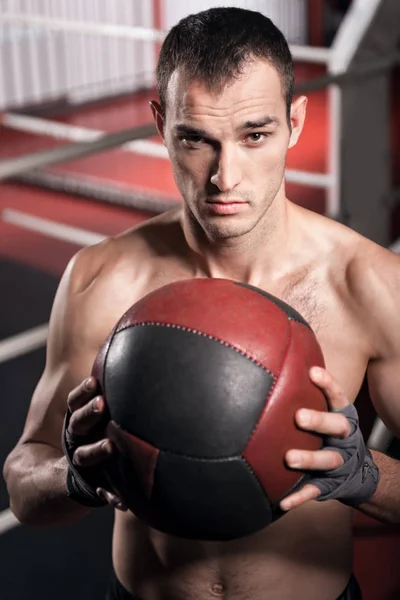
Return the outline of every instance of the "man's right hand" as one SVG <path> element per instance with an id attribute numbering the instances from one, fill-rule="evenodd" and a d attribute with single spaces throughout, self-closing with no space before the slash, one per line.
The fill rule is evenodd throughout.
<path id="1" fill-rule="evenodd" d="M 98 381 L 91 376 L 70 392 L 68 399 L 68 409 L 63 431 L 63 447 L 69 463 L 70 471 L 68 475 L 67 485 L 69 497 L 86 506 L 101 506 L 107 503 L 120 510 L 127 511 L 126 507 L 120 498 L 114 493 L 105 488 L 107 484 L 101 470 L 96 467 L 111 457 L 115 450 L 111 440 L 104 438 L 104 427 L 100 425 L 104 419 L 106 406 L 103 397 L 98 394 Z"/>

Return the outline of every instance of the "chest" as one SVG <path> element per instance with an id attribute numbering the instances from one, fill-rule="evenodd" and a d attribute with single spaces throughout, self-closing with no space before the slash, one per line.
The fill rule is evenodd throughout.
<path id="1" fill-rule="evenodd" d="M 361 328 L 335 288 L 324 281 L 309 277 L 285 279 L 272 283 L 263 281 L 262 288 L 295 308 L 311 326 L 321 346 L 327 369 L 343 387 L 349 399 L 355 399 L 364 378 L 367 361 L 367 344 Z M 166 268 L 152 272 L 148 272 L 142 277 L 131 279 L 125 275 L 117 272 L 105 280 L 101 281 L 92 289 L 82 305 L 79 336 L 81 344 L 81 357 L 80 366 L 82 378 L 90 372 L 97 353 L 117 321 L 129 307 L 147 294 L 173 281 L 188 278 L 189 274 Z"/>
<path id="2" fill-rule="evenodd" d="M 370 345 L 367 331 L 360 323 L 350 304 L 346 302 L 340 290 L 326 280 L 306 278 L 298 283 L 289 283 L 270 286 L 267 291 L 275 295 L 297 310 L 309 324 L 313 330 L 321 347 L 324 356 L 326 368 L 343 388 L 350 401 L 355 400 L 364 379 L 368 362 Z"/>

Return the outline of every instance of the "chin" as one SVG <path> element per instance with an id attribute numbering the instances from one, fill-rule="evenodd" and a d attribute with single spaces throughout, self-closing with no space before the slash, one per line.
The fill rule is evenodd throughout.
<path id="1" fill-rule="evenodd" d="M 207 235 L 213 239 L 218 240 L 226 240 L 240 237 L 251 232 L 255 225 L 254 223 L 245 222 L 231 218 L 218 219 L 207 220 L 203 221 L 202 226 Z"/>

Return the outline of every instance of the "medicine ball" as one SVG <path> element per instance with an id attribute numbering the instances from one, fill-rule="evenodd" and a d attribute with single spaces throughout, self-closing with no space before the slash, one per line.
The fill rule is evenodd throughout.
<path id="1" fill-rule="evenodd" d="M 109 415 L 106 433 L 118 450 L 113 458 L 104 465 L 104 471 L 111 488 L 122 498 L 132 512 L 151 527 L 168 534 L 184 538 L 204 540 L 230 540 L 257 532 L 280 517 L 279 501 L 303 483 L 304 475 L 285 466 L 284 453 L 292 447 L 315 451 L 323 446 L 321 436 L 298 429 L 294 420 L 296 410 L 303 407 L 327 411 L 327 402 L 322 392 L 310 381 L 309 372 L 310 366 L 324 366 L 322 351 L 311 328 L 298 312 L 282 301 L 258 288 L 224 279 L 192 279 L 172 283 L 150 293 L 132 306 L 117 323 L 96 358 L 92 374 L 99 380 Z"/>

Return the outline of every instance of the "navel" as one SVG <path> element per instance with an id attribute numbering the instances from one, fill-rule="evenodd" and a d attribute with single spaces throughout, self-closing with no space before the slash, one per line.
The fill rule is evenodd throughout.
<path id="1" fill-rule="evenodd" d="M 224 594 L 225 590 L 225 586 L 220 582 L 216 582 L 211 586 L 211 590 L 213 594 L 217 596 L 221 596 Z"/>

